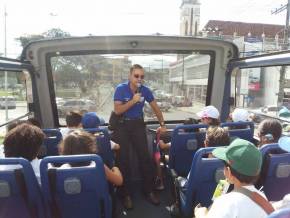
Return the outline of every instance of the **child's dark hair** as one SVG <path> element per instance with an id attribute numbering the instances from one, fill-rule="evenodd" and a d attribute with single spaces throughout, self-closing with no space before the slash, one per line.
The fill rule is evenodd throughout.
<path id="1" fill-rule="evenodd" d="M 96 154 L 97 150 L 96 145 L 96 141 L 95 137 L 91 134 L 87 132 L 80 130 L 74 130 L 68 134 L 60 144 L 60 154 L 64 155 L 68 155 L 87 154 Z"/>
<path id="2" fill-rule="evenodd" d="M 8 132 L 13 129 L 19 125 L 20 125 L 27 122 L 26 120 L 16 120 L 18 121 L 14 121 L 8 124 L 7 127 L 7 132 Z"/>
<path id="3" fill-rule="evenodd" d="M 220 120 L 218 119 L 213 118 L 209 117 L 208 119 L 210 120 L 209 125 L 212 126 L 219 126 L 220 124 Z"/>
<path id="4" fill-rule="evenodd" d="M 186 119 L 185 119 L 183 124 L 185 125 L 198 124 L 199 123 L 198 120 L 197 120 L 193 118 L 188 118 Z M 199 132 L 199 129 L 197 128 L 193 129 L 186 129 L 183 131 L 188 132 Z"/>
<path id="5" fill-rule="evenodd" d="M 22 157 L 30 161 L 31 161 L 38 156 L 37 155 L 42 144 L 45 136 L 41 129 L 36 126 L 30 124 L 24 123 L 23 123 L 10 130 L 5 137 L 4 140 L 3 145 L 4 143 L 4 149 L 5 157 Z"/>
<path id="6" fill-rule="evenodd" d="M 282 131 L 282 126 L 280 122 L 278 120 L 274 119 L 265 119 L 259 124 L 258 128 L 258 132 L 260 136 L 264 136 L 268 134 L 271 134 L 273 137 L 273 142 L 278 142 L 279 138 L 281 137 Z"/>
<path id="7" fill-rule="evenodd" d="M 68 112 L 66 116 L 66 119 L 67 127 L 76 127 L 80 125 L 82 120 L 82 116 L 80 112 L 74 111 L 70 111 L 72 112 Z"/>
<path id="8" fill-rule="evenodd" d="M 255 184 L 255 183 L 258 179 L 259 178 L 259 174 L 255 176 L 250 176 L 244 175 L 238 172 L 234 169 L 226 162 L 224 161 L 225 166 L 230 168 L 231 172 L 232 175 L 238 179 L 241 183 L 250 184 Z"/>
<path id="9" fill-rule="evenodd" d="M 33 117 L 32 117 L 28 119 L 27 122 L 40 128 L 41 128 L 41 124 L 40 124 L 39 120 Z"/>

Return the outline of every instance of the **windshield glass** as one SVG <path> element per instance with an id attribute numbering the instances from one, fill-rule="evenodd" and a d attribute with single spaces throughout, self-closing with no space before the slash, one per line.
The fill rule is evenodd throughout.
<path id="1" fill-rule="evenodd" d="M 179 120 L 191 117 L 196 117 L 195 113 L 199 111 L 205 104 L 206 99 L 209 70 L 210 56 L 192 53 L 188 54 L 177 53 L 171 54 L 117 54 L 95 55 L 59 56 L 51 58 L 52 71 L 59 121 L 61 125 L 65 124 L 64 117 L 68 111 L 77 110 L 83 113 L 89 111 L 95 111 L 107 121 L 113 108 L 113 96 L 115 88 L 117 84 L 128 81 L 129 70 L 132 65 L 137 63 L 142 65 L 145 70 L 145 79 L 144 85 L 150 88 L 166 120 Z M 144 109 L 145 120 L 156 120 L 155 115 L 152 111 L 150 105 L 146 103 Z"/>

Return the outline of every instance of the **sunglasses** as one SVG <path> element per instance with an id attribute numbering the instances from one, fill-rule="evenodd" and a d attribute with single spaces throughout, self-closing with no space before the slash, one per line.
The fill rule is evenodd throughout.
<path id="1" fill-rule="evenodd" d="M 137 79 L 140 79 L 138 78 L 143 79 L 144 79 L 144 75 L 133 74 L 135 75 L 133 76 Z"/>

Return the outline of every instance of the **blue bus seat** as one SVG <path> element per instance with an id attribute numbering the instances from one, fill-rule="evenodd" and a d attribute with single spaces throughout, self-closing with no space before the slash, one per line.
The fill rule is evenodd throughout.
<path id="1" fill-rule="evenodd" d="M 212 197 L 215 189 L 219 181 L 220 180 L 225 178 L 223 173 L 224 165 L 223 161 L 216 158 L 204 158 L 204 156 L 212 152 L 215 147 L 209 147 L 207 148 L 200 148 L 195 154 L 193 159 L 189 176 L 186 180 L 185 185 L 177 185 L 182 188 L 177 187 L 178 199 L 182 215 L 187 216 L 192 216 L 193 208 L 199 203 L 203 206 L 207 207 L 211 205 L 212 201 Z"/>
<path id="2" fill-rule="evenodd" d="M 221 123 L 221 127 L 228 127 L 229 129 L 229 134 L 231 138 L 236 137 L 247 140 L 251 142 L 254 142 L 254 123 L 252 122 L 227 122 L 225 123 Z"/>
<path id="3" fill-rule="evenodd" d="M 261 175 L 262 179 L 261 183 L 263 187 L 265 194 L 270 201 L 277 201 L 282 199 L 286 194 L 290 193 L 290 153 L 283 151 L 279 148 L 278 144 L 269 144 L 261 147 L 260 150 L 263 156 L 263 165 Z"/>
<path id="4" fill-rule="evenodd" d="M 179 176 L 187 176 L 190 170 L 191 165 L 194 153 L 199 149 L 197 148 L 203 147 L 205 136 L 206 131 L 195 132 L 193 131 L 208 127 L 207 125 L 201 124 L 191 124 L 189 125 L 178 125 L 173 131 L 171 141 L 171 145 L 169 151 L 169 168 L 174 169 Z"/>
<path id="5" fill-rule="evenodd" d="M 0 159 L 0 163 L 1 167 L 0 172 L 0 217 L 19 218 L 37 217 L 42 218 L 46 217 L 46 210 L 43 197 L 38 183 L 30 162 L 28 160 L 21 158 L 4 158 Z"/>
<path id="6" fill-rule="evenodd" d="M 114 156 L 113 152 L 111 148 L 110 140 L 110 136 L 107 129 L 102 127 L 100 128 L 95 128 L 83 129 L 86 131 L 91 133 L 95 135 L 96 137 L 98 148 L 98 156 L 99 154 L 102 158 L 104 163 L 110 168 L 112 168 L 114 165 Z"/>
<path id="7" fill-rule="evenodd" d="M 58 145 L 62 139 L 62 135 L 59 129 L 42 129 L 46 136 L 44 139 L 41 155 L 40 155 L 41 157 L 50 156 L 55 156 L 59 154 L 58 147 Z"/>
<path id="8" fill-rule="evenodd" d="M 280 209 L 273 212 L 268 216 L 266 217 L 269 218 L 290 218 L 290 208 L 282 208 L 284 209 Z"/>
<path id="9" fill-rule="evenodd" d="M 108 190 L 108 183 L 105 176 L 104 169 L 104 165 L 102 159 L 97 155 L 71 155 L 67 156 L 61 156 L 47 157 L 42 160 L 40 165 L 42 188 L 45 200 L 51 209 L 50 212 L 52 217 L 75 218 L 83 217 L 90 218 L 98 218 L 100 217 L 111 218 L 112 206 Z M 96 165 L 90 166 L 66 168 L 48 168 L 49 164 L 80 163 L 84 163 L 92 162 Z"/>

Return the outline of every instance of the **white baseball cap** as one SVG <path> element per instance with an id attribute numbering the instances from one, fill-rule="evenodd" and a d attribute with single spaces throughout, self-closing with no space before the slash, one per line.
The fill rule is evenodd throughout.
<path id="1" fill-rule="evenodd" d="M 211 118 L 218 119 L 220 115 L 218 109 L 211 105 L 209 106 L 207 106 L 202 109 L 202 111 L 201 111 L 197 113 L 196 113 L 198 117 L 203 118 Z"/>
<path id="2" fill-rule="evenodd" d="M 237 108 L 233 111 L 232 116 L 232 120 L 235 122 L 243 121 L 242 122 L 248 121 L 249 115 L 248 111 L 244 109 L 238 108 Z"/>
<path id="3" fill-rule="evenodd" d="M 284 136 L 282 137 L 278 140 L 278 144 L 281 149 L 285 151 L 290 152 L 290 137 Z"/>

